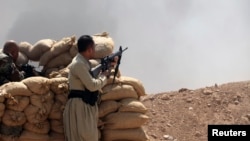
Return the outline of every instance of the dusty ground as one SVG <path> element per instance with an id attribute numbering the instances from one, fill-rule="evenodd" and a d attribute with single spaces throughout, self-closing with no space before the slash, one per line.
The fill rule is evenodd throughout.
<path id="1" fill-rule="evenodd" d="M 176 91 L 169 92 L 157 94 L 151 94 L 146 96 L 141 99 L 145 106 L 149 109 L 147 114 L 150 118 L 149 122 L 143 126 L 151 141 L 159 141 L 163 140 L 176 141 L 207 141 L 207 124 L 250 124 L 250 81 L 243 81 L 241 82 L 237 82 L 227 83 L 219 85 L 209 86 L 203 88 L 192 90 L 184 88 Z"/>

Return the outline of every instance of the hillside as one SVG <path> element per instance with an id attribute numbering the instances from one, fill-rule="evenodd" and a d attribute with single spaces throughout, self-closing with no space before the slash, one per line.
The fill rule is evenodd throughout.
<path id="1" fill-rule="evenodd" d="M 176 141 L 207 141 L 207 124 L 250 124 L 250 81 L 242 81 L 240 82 L 232 82 L 219 85 L 209 86 L 193 90 L 183 88 L 177 91 L 148 95 L 141 99 L 142 101 L 148 109 L 147 113 L 150 119 L 144 128 L 150 139 L 150 141 L 159 141 L 163 140 Z"/>

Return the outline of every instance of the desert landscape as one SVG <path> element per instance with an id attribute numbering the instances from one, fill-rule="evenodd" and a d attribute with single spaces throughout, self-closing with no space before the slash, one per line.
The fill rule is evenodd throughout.
<path id="1" fill-rule="evenodd" d="M 239 125 L 244 124 L 250 124 L 250 81 L 239 81 L 237 82 L 232 82 L 221 84 L 215 84 L 212 86 L 206 86 L 202 88 L 192 90 L 187 88 L 180 88 L 179 90 L 167 92 L 156 94 L 152 94 L 142 97 L 141 100 L 148 109 L 147 115 L 151 118 L 143 127 L 146 133 L 148 134 L 150 141 L 161 141 L 165 140 L 172 141 L 207 141 L 207 129 L 209 124 L 235 124 Z"/>

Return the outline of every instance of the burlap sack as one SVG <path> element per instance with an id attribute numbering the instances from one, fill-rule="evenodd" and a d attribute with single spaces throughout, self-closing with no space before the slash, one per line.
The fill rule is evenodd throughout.
<path id="1" fill-rule="evenodd" d="M 51 72 L 48 77 L 51 78 L 63 77 L 68 78 L 69 69 L 66 67 L 67 68 L 59 69 L 61 70 Z"/>
<path id="2" fill-rule="evenodd" d="M 147 109 L 142 102 L 137 99 L 131 98 L 124 98 L 126 99 L 121 99 L 123 100 L 119 101 L 121 104 L 121 106 L 120 106 L 118 111 L 121 112 L 131 112 L 146 113 L 147 111 Z"/>
<path id="3" fill-rule="evenodd" d="M 55 95 L 55 100 L 59 101 L 64 105 L 65 105 L 68 99 L 67 95 L 68 97 L 68 94 L 58 94 L 60 95 Z"/>
<path id="4" fill-rule="evenodd" d="M 149 141 L 149 138 L 145 131 L 140 127 L 141 128 L 127 129 L 121 129 L 107 130 L 103 130 L 102 133 L 102 140 L 105 141 L 126 141 L 124 140 L 129 141 Z"/>
<path id="5" fill-rule="evenodd" d="M 133 87 L 134 86 L 123 84 L 119 84 L 117 83 L 113 85 L 112 84 L 104 86 L 102 90 L 103 90 L 103 94 L 101 95 L 101 99 L 102 101 L 111 100 L 120 100 L 126 98 L 138 98 L 138 96 L 136 92 Z"/>
<path id="6" fill-rule="evenodd" d="M 60 133 L 57 133 L 53 131 L 50 131 L 49 135 L 50 139 L 50 141 L 65 141 L 65 139 L 64 134 Z"/>
<path id="7" fill-rule="evenodd" d="M 21 134 L 22 130 L 23 130 L 22 125 L 18 126 L 8 126 L 2 123 L 0 125 L 0 129 L 1 133 L 0 137 L 3 137 L 3 135 L 6 136 L 13 137 L 11 138 L 16 139 L 17 136 L 18 138 Z M 3 138 L 6 139 L 8 138 Z"/>
<path id="8" fill-rule="evenodd" d="M 19 45 L 19 51 L 21 52 L 28 57 L 30 56 L 28 56 L 29 54 L 29 49 L 32 48 L 33 45 L 30 43 L 26 41 L 22 41 L 24 42 L 20 42 Z"/>
<path id="9" fill-rule="evenodd" d="M 149 117 L 146 115 L 141 113 L 129 112 L 115 112 L 117 113 L 112 113 L 104 117 L 103 121 L 105 122 L 104 129 L 123 129 L 136 128 L 140 127 L 145 123 L 148 121 Z"/>
<path id="10" fill-rule="evenodd" d="M 48 93 L 50 88 L 49 87 L 49 79 L 45 77 L 39 76 L 32 76 L 34 77 L 29 77 L 21 81 L 23 83 L 28 87 L 28 89 L 36 94 L 44 94 Z"/>
<path id="11" fill-rule="evenodd" d="M 91 65 L 91 69 L 92 68 L 96 66 L 101 63 L 101 59 L 90 59 L 89 61 Z"/>
<path id="12" fill-rule="evenodd" d="M 120 76 L 122 77 L 118 77 L 120 78 L 115 80 L 117 81 L 114 82 L 119 83 L 125 84 L 132 85 L 136 91 L 139 97 L 140 96 L 144 96 L 146 95 L 144 86 L 143 85 L 141 81 L 135 78 L 127 76 Z"/>
<path id="13" fill-rule="evenodd" d="M 15 96 L 11 98 L 7 98 L 5 104 L 6 104 L 6 108 L 12 110 L 21 112 L 24 111 L 25 108 L 29 105 L 30 101 L 29 102 L 29 97 L 25 96 Z"/>
<path id="14" fill-rule="evenodd" d="M 31 96 L 30 97 L 30 103 L 40 108 L 44 108 L 47 110 L 45 111 L 50 111 L 52 106 L 54 102 L 54 94 L 50 91 L 46 94 L 41 95 L 35 94 Z"/>
<path id="15" fill-rule="evenodd" d="M 69 92 L 68 78 L 64 77 L 59 77 L 57 78 L 52 78 L 49 80 L 50 84 L 50 89 L 53 93 L 58 94 L 68 94 Z"/>
<path id="16" fill-rule="evenodd" d="M 77 43 L 77 41 L 75 41 L 70 49 L 70 51 L 69 52 L 72 58 L 76 56 L 78 52 Z"/>
<path id="17" fill-rule="evenodd" d="M 32 123 L 26 122 L 23 127 L 24 127 L 25 130 L 36 133 L 41 134 L 48 134 L 50 130 L 50 124 L 48 120 L 44 120 L 46 121 L 43 121 L 39 123 Z"/>
<path id="18" fill-rule="evenodd" d="M 0 135 L 0 141 L 18 141 L 18 137 L 14 137 L 6 135 Z"/>
<path id="19" fill-rule="evenodd" d="M 70 54 L 68 53 L 70 52 L 65 52 L 63 53 L 62 53 L 55 57 L 50 60 L 44 67 L 45 70 L 49 68 L 57 68 L 61 66 L 67 66 L 72 60 L 72 58 Z"/>
<path id="20" fill-rule="evenodd" d="M 48 111 L 44 108 L 40 108 L 31 104 L 24 110 L 24 112 L 27 118 L 27 121 L 31 123 L 39 123 L 45 121 L 47 119 L 50 112 L 51 111 Z"/>
<path id="21" fill-rule="evenodd" d="M 51 141 L 48 134 L 40 134 L 25 130 L 24 130 L 19 138 L 19 140 L 17 141 Z"/>
<path id="22" fill-rule="evenodd" d="M 113 39 L 109 36 L 107 32 L 102 32 L 104 33 L 96 34 L 92 36 L 95 43 L 95 53 L 94 58 L 99 59 L 109 55 L 112 53 L 113 53 L 114 47 L 114 43 Z"/>
<path id="23" fill-rule="evenodd" d="M 53 104 L 51 110 L 49 114 L 49 117 L 47 118 L 52 119 L 57 119 L 58 120 L 63 118 L 63 113 L 65 105 L 61 103 L 61 102 L 56 100 Z"/>
<path id="24" fill-rule="evenodd" d="M 5 109 L 5 107 L 6 107 L 4 103 L 0 103 L 0 117 L 2 117 L 4 113 Z M 0 122 L 1 122 L 1 121 L 0 120 Z"/>
<path id="25" fill-rule="evenodd" d="M 4 95 L 0 95 L 0 103 L 4 102 L 5 100 L 5 99 Z M 1 88 L 0 87 L 0 89 L 1 89 Z M 1 93 L 1 92 L 0 91 L 0 93 Z"/>
<path id="26" fill-rule="evenodd" d="M 50 76 L 51 73 L 55 73 L 59 71 L 59 68 L 47 68 L 49 69 L 45 69 L 41 71 L 44 72 L 44 76 L 48 78 L 53 78 L 51 77 Z"/>
<path id="27" fill-rule="evenodd" d="M 98 106 L 99 108 L 99 118 L 101 118 L 105 116 L 110 113 L 115 112 L 117 111 L 120 105 L 119 103 L 113 100 L 109 100 L 101 102 Z"/>
<path id="28" fill-rule="evenodd" d="M 63 123 L 62 119 L 60 120 L 51 119 L 50 121 L 50 125 L 51 131 L 53 131 L 57 133 L 64 133 Z"/>
<path id="29" fill-rule="evenodd" d="M 40 57 L 46 52 L 49 50 L 56 41 L 52 39 L 42 39 L 38 41 L 33 45 L 33 46 L 29 48 L 29 52 L 28 56 L 30 60 L 35 61 L 39 61 Z"/>
<path id="30" fill-rule="evenodd" d="M 11 82 L 3 84 L 0 88 L 0 95 L 2 95 L 7 98 L 11 97 L 12 96 L 29 96 L 33 94 L 24 83 L 20 82 Z"/>
<path id="31" fill-rule="evenodd" d="M 29 59 L 24 53 L 20 52 L 19 51 L 18 56 L 16 63 L 19 67 L 20 66 L 23 64 L 27 64 L 29 61 Z"/>
<path id="32" fill-rule="evenodd" d="M 11 110 L 5 110 L 4 114 L 2 118 L 2 121 L 5 125 L 10 126 L 18 126 L 23 125 L 26 121 L 26 117 L 24 113 L 22 112 Z"/>
<path id="33" fill-rule="evenodd" d="M 40 57 L 39 66 L 46 66 L 47 63 L 54 57 L 55 57 L 64 52 L 69 51 L 69 50 L 72 46 L 75 41 L 76 37 L 74 36 L 70 36 L 72 37 L 67 37 L 63 38 L 55 43 L 54 43 L 52 47 Z"/>

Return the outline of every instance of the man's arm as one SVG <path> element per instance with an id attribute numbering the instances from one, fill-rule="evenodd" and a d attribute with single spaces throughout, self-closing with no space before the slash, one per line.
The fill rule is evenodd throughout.
<path id="1" fill-rule="evenodd" d="M 75 64 L 75 67 L 73 71 L 74 71 L 75 75 L 77 75 L 86 88 L 91 91 L 96 91 L 102 88 L 107 82 L 107 77 L 103 74 L 102 74 L 97 78 L 93 78 L 90 74 L 90 73 L 86 67 L 84 65 L 80 64 Z"/>

